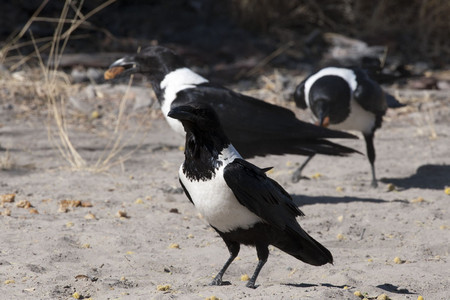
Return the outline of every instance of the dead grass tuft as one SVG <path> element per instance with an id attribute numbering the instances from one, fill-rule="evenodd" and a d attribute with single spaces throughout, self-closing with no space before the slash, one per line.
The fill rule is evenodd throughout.
<path id="1" fill-rule="evenodd" d="M 95 162 L 91 162 L 82 157 L 70 138 L 67 109 L 67 100 L 74 89 L 67 74 L 58 70 L 59 65 L 65 49 L 76 29 L 90 17 L 117 0 L 108 0 L 85 15 L 81 11 L 84 1 L 65 0 L 61 13 L 59 18 L 43 18 L 38 16 L 49 0 L 44 0 L 41 5 L 19 33 L 8 42 L 0 51 L 0 64 L 10 58 L 9 71 L 13 72 L 1 77 L 0 86 L 7 86 L 11 102 L 16 101 L 18 94 L 45 102 L 48 110 L 48 122 L 47 126 L 49 139 L 72 169 L 77 170 L 86 170 L 98 172 L 106 171 L 113 166 L 123 164 L 137 148 L 123 154 L 124 147 L 132 141 L 142 124 L 131 134 L 124 134 L 128 117 L 125 113 L 127 102 L 130 98 L 125 94 L 121 100 L 113 133 L 108 136 L 109 140 L 108 144 Z M 36 40 L 29 29 L 32 23 L 37 20 L 55 23 L 55 30 L 53 36 Z M 31 44 L 35 47 L 35 52 L 23 57 L 9 57 L 8 53 L 12 50 Z M 5 157 L 0 161 L 2 168 L 11 167 L 9 154 L 7 152 Z M 30 69 L 26 64 L 33 59 L 38 62 L 39 69 Z M 28 31 L 30 37 L 30 41 L 18 43 Z M 68 18 L 70 10 L 74 12 L 74 18 Z M 132 77 L 128 85 L 131 86 Z M 44 52 L 46 57 L 44 61 Z"/>
<path id="2" fill-rule="evenodd" d="M 10 151 L 5 151 L 3 155 L 1 156 L 0 157 L 0 170 L 12 170 L 15 166 L 16 165 L 14 161 L 9 152 Z"/>

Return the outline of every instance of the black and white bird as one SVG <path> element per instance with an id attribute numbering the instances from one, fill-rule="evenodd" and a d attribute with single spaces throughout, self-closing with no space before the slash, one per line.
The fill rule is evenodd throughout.
<path id="1" fill-rule="evenodd" d="M 258 274 L 268 259 L 269 253 L 268 246 L 272 245 L 306 263 L 318 266 L 334 262 L 331 253 L 302 229 L 296 220 L 296 216 L 303 216 L 288 193 L 275 181 L 266 176 L 265 172 L 271 168 L 262 169 L 244 160 L 231 143 L 222 129 L 217 115 L 210 106 L 194 103 L 195 104 L 175 107 L 168 112 L 168 116 L 181 121 L 186 133 L 185 160 L 179 171 L 179 178 L 186 195 L 206 220 L 217 232 L 221 236 L 230 252 L 230 256 L 223 267 L 215 277 L 211 285 L 223 285 L 222 277 L 229 266 L 238 254 L 241 244 L 255 246 L 259 262 L 246 287 L 254 288 Z"/>
<path id="2" fill-rule="evenodd" d="M 395 98 L 385 93 L 381 88 L 378 83 L 369 78 L 366 72 L 361 69 L 357 69 L 329 67 L 321 69 L 317 72 L 310 75 L 298 85 L 294 93 L 294 100 L 299 108 L 305 109 L 309 108 L 320 126 L 328 126 L 333 129 L 342 130 L 354 130 L 362 132 L 366 143 L 367 156 L 371 166 L 372 176 L 372 186 L 376 188 L 377 184 L 374 165 L 375 159 L 374 136 L 376 129 L 380 128 L 382 124 L 382 118 L 388 107 L 398 107 L 403 106 Z"/>
<path id="3" fill-rule="evenodd" d="M 225 133 L 244 158 L 250 158 L 256 156 L 291 154 L 309 155 L 316 154 L 343 156 L 358 151 L 332 142 L 326 138 L 357 138 L 352 134 L 326 129 L 298 120 L 292 111 L 251 97 L 240 94 L 219 85 L 215 85 L 185 66 L 179 56 L 169 49 L 161 46 L 151 46 L 143 50 L 138 54 L 122 58 L 113 63 L 105 74 L 105 78 L 113 78 L 119 74 L 141 73 L 150 81 L 160 104 L 163 113 L 172 129 L 179 133 L 184 134 L 181 123 L 177 120 L 168 117 L 168 113 L 172 108 L 192 102 L 208 104 L 216 111 Z"/>

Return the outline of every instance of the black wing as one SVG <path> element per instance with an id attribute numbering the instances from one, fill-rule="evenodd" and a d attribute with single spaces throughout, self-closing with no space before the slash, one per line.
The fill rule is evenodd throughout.
<path id="1" fill-rule="evenodd" d="M 355 99 L 364 109 L 373 113 L 378 116 L 384 115 L 387 109 L 387 104 L 384 91 L 381 89 L 380 85 L 368 77 L 367 72 L 366 74 L 363 70 L 357 69 L 352 70 L 355 72 L 357 80 L 357 87 L 353 94 Z"/>
<path id="2" fill-rule="evenodd" d="M 246 207 L 265 221 L 281 230 L 285 230 L 289 227 L 294 228 L 300 227 L 294 217 L 304 215 L 293 202 L 291 196 L 275 181 L 266 176 L 263 170 L 248 162 L 242 159 L 236 159 L 224 168 L 224 178 L 227 184 L 233 192 L 240 204 Z"/>
<path id="3" fill-rule="evenodd" d="M 351 134 L 324 128 L 298 120 L 293 112 L 287 109 L 247 96 L 232 91 L 223 87 L 205 83 L 190 89 L 186 89 L 177 93 L 177 98 L 172 103 L 172 108 L 181 105 L 185 105 L 192 102 L 209 104 L 214 108 L 219 117 L 222 126 L 227 136 L 243 157 L 263 156 L 270 154 L 280 155 L 285 154 L 294 154 L 309 155 L 317 153 L 331 155 L 344 155 L 357 152 L 350 148 L 330 142 L 325 138 L 357 138 Z"/>
<path id="4" fill-rule="evenodd" d="M 263 170 L 241 159 L 236 159 L 224 168 L 224 178 L 228 186 L 232 191 L 239 202 L 241 204 L 257 215 L 267 223 L 284 233 L 279 236 L 273 241 L 273 245 L 301 260 L 314 265 L 320 265 L 333 262 L 333 257 L 329 250 L 314 239 L 300 227 L 295 218 L 297 216 L 302 216 L 303 214 L 294 204 L 289 194 L 275 181 L 266 176 Z"/>

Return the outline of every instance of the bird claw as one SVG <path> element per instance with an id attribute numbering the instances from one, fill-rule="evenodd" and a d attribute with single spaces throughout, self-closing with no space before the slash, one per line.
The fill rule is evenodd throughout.
<path id="1" fill-rule="evenodd" d="M 208 285 L 213 286 L 217 286 L 230 285 L 232 284 L 228 281 L 222 281 L 222 279 L 220 278 L 214 278 L 212 282 Z"/>
<path id="2" fill-rule="evenodd" d="M 256 286 L 254 281 L 249 281 L 246 285 L 246 287 L 250 288 L 255 289 L 258 287 Z"/>
<path id="3" fill-rule="evenodd" d="M 311 178 L 305 177 L 307 176 L 302 176 L 301 172 L 294 172 L 294 174 L 292 176 L 291 181 L 294 183 L 296 183 L 303 179 L 309 180 Z"/>
<path id="4" fill-rule="evenodd" d="M 376 180 L 373 180 L 371 183 L 371 187 L 373 188 L 377 188 L 378 186 L 378 184 Z"/>

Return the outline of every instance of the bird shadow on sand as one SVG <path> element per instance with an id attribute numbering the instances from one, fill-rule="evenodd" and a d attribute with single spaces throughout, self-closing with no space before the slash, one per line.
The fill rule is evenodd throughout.
<path id="1" fill-rule="evenodd" d="M 386 183 L 393 183 L 396 187 L 406 189 L 412 188 L 431 189 L 444 189 L 446 185 L 450 185 L 450 165 L 433 165 L 427 164 L 419 167 L 416 171 L 416 173 L 408 177 L 400 178 L 384 178 L 380 179 L 381 182 Z"/>
<path id="2" fill-rule="evenodd" d="M 298 206 L 317 204 L 326 204 L 349 203 L 354 202 L 377 203 L 381 203 L 390 202 L 381 199 L 369 198 L 365 198 L 345 196 L 341 197 L 325 196 L 316 196 L 296 195 L 292 195 L 294 203 Z"/>
<path id="3" fill-rule="evenodd" d="M 306 283 L 283 283 L 282 285 L 293 287 L 302 288 L 306 288 L 322 286 L 333 288 L 343 289 L 346 286 L 344 285 L 340 286 L 327 283 L 312 284 Z"/>
<path id="4" fill-rule="evenodd" d="M 404 288 L 400 288 L 397 286 L 388 283 L 384 283 L 386 284 L 377 285 L 377 287 L 384 290 L 388 292 L 399 294 L 416 294 L 413 292 L 409 291 L 409 290 Z"/>
<path id="5" fill-rule="evenodd" d="M 336 288 L 341 290 L 345 288 L 345 285 L 335 285 L 327 283 L 312 284 L 308 283 L 282 283 L 282 285 L 299 288 L 304 288 L 317 287 L 322 286 L 332 288 Z M 376 287 L 386 291 L 389 292 L 397 294 L 417 294 L 414 292 L 412 292 L 405 288 L 400 288 L 397 286 L 387 283 L 383 284 L 381 284 L 376 286 Z"/>

